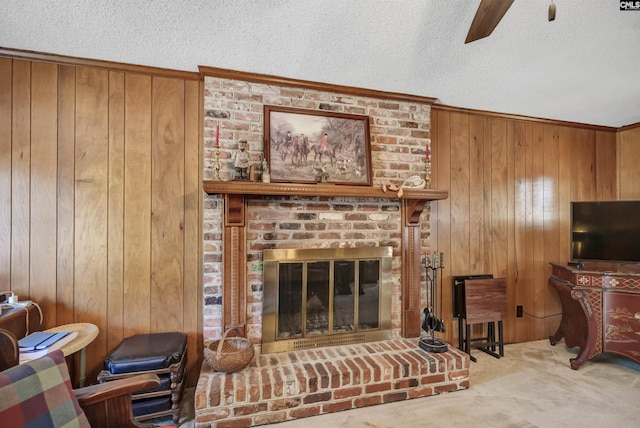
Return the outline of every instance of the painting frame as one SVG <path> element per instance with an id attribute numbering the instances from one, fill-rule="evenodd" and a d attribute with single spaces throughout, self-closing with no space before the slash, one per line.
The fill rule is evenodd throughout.
<path id="1" fill-rule="evenodd" d="M 343 113 L 339 112 L 264 105 L 264 153 L 270 172 L 271 182 L 292 183 L 326 183 L 342 185 L 372 186 L 370 139 L 370 116 Z"/>

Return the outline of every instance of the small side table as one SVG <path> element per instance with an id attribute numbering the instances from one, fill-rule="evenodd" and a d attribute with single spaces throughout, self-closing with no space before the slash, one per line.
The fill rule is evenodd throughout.
<path id="1" fill-rule="evenodd" d="M 65 357 L 73 357 L 73 377 L 72 382 L 74 387 L 84 387 L 86 376 L 86 347 L 97 337 L 99 330 L 96 325 L 89 323 L 74 323 L 58 326 L 44 331 L 49 332 L 78 332 L 77 337 L 60 348 Z"/>

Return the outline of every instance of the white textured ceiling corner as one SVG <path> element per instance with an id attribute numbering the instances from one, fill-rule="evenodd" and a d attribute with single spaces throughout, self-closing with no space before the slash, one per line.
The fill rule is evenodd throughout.
<path id="1" fill-rule="evenodd" d="M 466 45 L 464 41 L 479 0 L 312 0 L 113 0 L 1 0 L 0 5 L 0 43 L 3 47 L 192 71 L 201 65 L 438 98 L 445 105 L 598 125 L 617 127 L 640 122 L 640 11 L 619 11 L 619 0 L 555 0 L 558 12 L 555 22 L 547 22 L 548 0 L 521 0 L 514 3 L 491 36 Z"/>

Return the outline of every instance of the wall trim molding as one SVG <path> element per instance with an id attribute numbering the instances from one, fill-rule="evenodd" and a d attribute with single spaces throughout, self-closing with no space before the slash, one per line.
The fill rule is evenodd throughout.
<path id="1" fill-rule="evenodd" d="M 199 66 L 200 73 L 204 76 L 206 76 L 259 83 L 270 85 L 294 87 L 315 90 L 322 92 L 338 93 L 364 97 L 369 97 L 392 101 L 399 101 L 432 105 L 438 98 L 391 92 L 348 86 L 339 85 L 270 75 L 239 71 L 220 68 L 203 66 Z"/>
<path id="2" fill-rule="evenodd" d="M 102 68 L 113 70 L 150 75 L 162 77 L 175 78 L 187 80 L 201 80 L 201 74 L 197 72 L 192 72 L 168 69 L 124 63 L 68 56 L 31 51 L 6 48 L 0 46 L 0 57 L 62 64 L 76 66 L 82 66 Z"/>
<path id="3" fill-rule="evenodd" d="M 432 104 L 432 111 L 446 111 L 473 114 L 477 114 L 505 119 L 520 120 L 543 123 L 553 125 L 572 127 L 610 132 L 620 130 L 621 128 L 610 127 L 606 126 L 586 124 L 582 123 L 565 121 L 533 117 L 522 115 L 487 111 L 451 106 L 440 104 Z"/>
<path id="4" fill-rule="evenodd" d="M 631 124 L 623 126 L 624 127 L 617 128 L 617 131 L 625 131 L 633 129 L 640 128 L 640 122 L 632 124 Z"/>

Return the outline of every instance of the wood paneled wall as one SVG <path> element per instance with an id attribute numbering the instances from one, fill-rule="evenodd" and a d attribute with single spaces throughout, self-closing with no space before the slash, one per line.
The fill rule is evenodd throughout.
<path id="1" fill-rule="evenodd" d="M 202 343 L 202 254 L 202 157 L 201 150 L 202 86 L 198 73 L 166 73 L 161 70 L 82 60 L 78 64 L 65 57 L 23 57 L 0 52 L 0 290 L 12 289 L 22 300 L 31 299 L 41 306 L 44 316 L 43 328 L 78 322 L 90 322 L 100 327 L 100 335 L 87 349 L 88 380 L 93 383 L 105 357 L 124 338 L 137 333 L 180 331 L 189 334 L 189 385 L 197 381 Z"/>
<path id="2" fill-rule="evenodd" d="M 509 316 L 505 324 L 505 341 L 518 342 L 547 338 L 559 325 L 561 309 L 557 297 L 547 284 L 550 272 L 549 261 L 565 262 L 569 260 L 569 244 L 570 201 L 616 199 L 616 134 L 615 129 L 525 119 L 434 105 L 432 109 L 432 142 L 433 152 L 432 187 L 451 191 L 449 199 L 432 203 L 431 222 L 431 248 L 444 253 L 447 260 L 442 282 L 443 314 L 447 326 L 446 339 L 457 344 L 457 319 L 452 318 L 452 276 L 492 273 L 495 277 L 506 277 Z M 524 317 L 516 317 L 516 305 L 523 305 Z"/>
<path id="3" fill-rule="evenodd" d="M 189 335 L 189 384 L 196 382 L 202 351 L 202 106 L 203 94 L 199 74 L 0 49 L 0 290 L 11 289 L 23 299 L 34 299 L 44 310 L 44 328 L 75 322 L 92 322 L 100 327 L 100 336 L 88 347 L 88 373 L 94 380 L 104 357 L 125 337 L 137 333 L 181 330 Z M 507 277 L 510 316 L 506 323 L 507 341 L 516 342 L 545 338 L 559 323 L 560 304 L 547 284 L 550 261 L 567 261 L 569 256 L 569 200 L 640 198 L 637 170 L 640 131 L 638 127 L 615 134 L 615 130 L 524 119 L 436 106 L 432 107 L 433 188 L 450 189 L 450 198 L 432 204 L 430 248 L 447 254 L 441 302 L 449 341 L 456 343 L 456 325 L 451 316 L 451 276 L 487 273 Z M 515 305 L 523 305 L 525 317 L 515 318 Z"/>
<path id="4" fill-rule="evenodd" d="M 640 199 L 640 168 L 637 167 L 640 165 L 640 124 L 631 127 L 623 129 L 618 132 L 618 168 L 619 172 L 618 176 L 618 180 L 619 199 Z"/>

